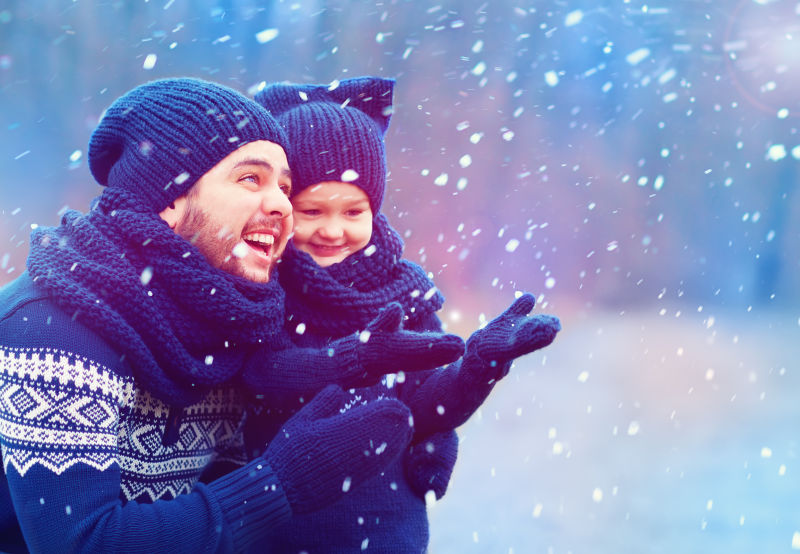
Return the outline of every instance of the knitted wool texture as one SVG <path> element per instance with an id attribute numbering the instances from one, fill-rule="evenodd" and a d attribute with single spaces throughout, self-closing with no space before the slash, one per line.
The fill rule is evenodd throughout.
<path id="1" fill-rule="evenodd" d="M 402 258 L 403 242 L 398 233 L 392 228 L 382 213 L 373 220 L 373 232 L 369 245 L 338 263 L 322 268 L 306 253 L 300 251 L 290 244 L 283 256 L 280 266 L 279 280 L 286 293 L 286 313 L 291 328 L 302 322 L 310 332 L 335 338 L 359 329 L 364 329 L 381 308 L 394 301 L 400 303 L 408 319 L 403 326 L 412 328 L 416 322 L 442 308 L 444 298 L 421 267 Z"/>
<path id="2" fill-rule="evenodd" d="M 332 85 L 273 84 L 256 94 L 255 99 L 272 113 L 286 130 L 291 144 L 288 157 L 292 170 L 293 194 L 297 194 L 310 186 L 323 182 L 332 181 L 348 182 L 361 188 L 368 196 L 373 214 L 379 213 L 386 187 L 386 162 L 384 138 L 391 117 L 394 80 L 374 77 L 360 77 L 341 81 Z"/>
<path id="3" fill-rule="evenodd" d="M 340 262 L 321 269 L 307 254 L 290 247 L 281 262 L 279 278 L 286 291 L 287 328 L 292 332 L 300 322 L 306 325 L 303 335 L 293 334 L 298 345 L 318 347 L 331 344 L 330 340 L 364 329 L 389 302 L 399 302 L 408 318 L 403 323 L 404 330 L 431 331 L 431 323 L 444 300 L 420 266 L 402 259 L 403 241 L 381 213 L 375 220 L 370 245 Z M 384 473 L 351 492 L 335 505 L 311 514 L 293 518 L 291 522 L 272 532 L 265 549 L 278 552 L 358 552 L 366 544 L 369 552 L 423 552 L 428 542 L 428 522 L 423 498 L 426 491 L 433 488 L 437 494 L 444 494 L 457 452 L 457 441 L 453 435 L 430 437 L 437 448 L 433 455 L 404 455 L 402 460 L 388 467 Z M 382 396 L 399 396 L 401 387 L 379 384 L 371 387 L 356 389 L 350 402 L 355 405 L 364 403 L 368 406 Z M 417 373 L 408 372 L 405 386 L 410 386 Z M 362 525 L 353 525 L 352 521 L 363 521 Z"/>
<path id="4" fill-rule="evenodd" d="M 199 251 L 174 233 L 157 214 L 189 189 L 204 174 L 241 145 L 251 141 L 268 140 L 287 147 L 286 135 L 272 116 L 258 104 L 230 88 L 197 79 L 166 79 L 143 84 L 117 99 L 106 112 L 89 140 L 89 166 L 97 182 L 107 187 L 89 214 L 67 211 L 59 228 L 39 228 L 32 233 L 28 270 L 58 305 L 70 312 L 111 343 L 126 350 L 135 373 L 153 394 L 170 403 L 186 404 L 198 399 L 213 385 L 227 381 L 241 366 L 244 347 L 273 337 L 279 328 L 282 291 L 275 285 L 256 285 L 211 267 Z"/>
<path id="5" fill-rule="evenodd" d="M 279 144 L 287 151 L 287 136 L 281 127 L 261 106 L 234 90 L 218 84 L 191 78 L 155 80 L 135 88 L 112 103 L 90 138 L 88 156 L 90 170 L 99 184 L 130 191 L 153 212 L 161 212 L 174 200 L 189 190 L 194 183 L 226 156 L 247 142 L 266 140 Z"/>
<path id="6" fill-rule="evenodd" d="M 429 539 L 429 527 L 424 499 L 412 489 L 405 477 L 402 461 L 397 459 L 376 476 L 359 483 L 354 474 L 352 480 L 353 486 L 338 502 L 311 513 L 293 513 L 292 519 L 284 525 L 274 527 L 259 548 L 250 551 L 289 553 L 355 553 L 363 551 L 384 554 L 425 552 Z M 372 406 L 401 401 L 383 396 L 387 392 L 384 386 L 376 386 L 366 389 L 357 389 L 355 395 L 349 395 L 348 406 L 343 412 L 346 417 L 349 411 L 368 409 Z M 371 446 L 363 449 L 373 451 L 380 444 L 376 435 Z M 373 434 L 366 420 L 363 425 L 365 435 Z M 353 474 L 342 464 L 348 477 Z M 356 442 L 345 435 L 341 439 Z M 372 451 L 365 461 L 375 457 Z M 314 464 L 313 458 L 306 465 Z M 303 464 L 293 466 L 302 468 Z"/>
<path id="7" fill-rule="evenodd" d="M 275 278 L 264 284 L 252 282 L 212 267 L 200 251 L 172 231 L 160 217 L 141 205 L 138 198 L 129 191 L 112 187 L 104 191 L 94 209 L 85 215 L 72 210 L 64 214 L 61 226 L 54 228 L 39 228 L 32 233 L 28 269 L 38 286 L 43 287 L 54 302 L 126 354 L 136 376 L 153 395 L 168 403 L 185 405 L 198 400 L 213 386 L 227 381 L 241 369 L 244 356 L 261 341 L 280 349 L 283 293 Z"/>
<path id="8" fill-rule="evenodd" d="M 355 486 L 374 476 L 402 453 L 411 437 L 408 409 L 396 399 L 382 399 L 356 406 L 345 407 L 351 396 L 334 385 L 330 385 L 318 394 L 307 406 L 288 421 L 270 442 L 264 457 L 280 477 L 294 513 L 307 513 L 331 504 L 343 496 L 342 483 L 349 479 L 355 479 Z M 386 445 L 387 451 L 383 451 L 382 444 Z"/>
<path id="9" fill-rule="evenodd" d="M 458 452 L 458 437 L 455 431 L 436 433 L 411 447 L 403 460 L 403 465 L 406 478 L 414 491 L 423 497 L 428 490 L 432 490 L 437 499 L 441 499 L 446 492 L 455 464 Z"/>
<path id="10" fill-rule="evenodd" d="M 30 274 L 58 305 L 71 313 L 113 345 L 124 349 L 137 376 L 156 397 L 179 406 L 198 400 L 212 386 L 230 379 L 240 368 L 248 346 L 273 339 L 279 328 L 282 291 L 274 284 L 258 285 L 211 267 L 199 250 L 173 232 L 157 214 L 189 189 L 204 174 L 241 145 L 251 141 L 268 140 L 287 147 L 287 136 L 265 108 L 230 88 L 197 79 L 160 79 L 135 88 L 111 104 L 90 139 L 89 168 L 99 184 L 107 186 L 88 215 L 68 210 L 58 228 L 39 228 L 32 233 L 28 267 Z"/>

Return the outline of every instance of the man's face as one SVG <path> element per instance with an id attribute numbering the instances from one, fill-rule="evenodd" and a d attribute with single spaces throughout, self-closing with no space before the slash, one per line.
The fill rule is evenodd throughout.
<path id="1" fill-rule="evenodd" d="M 293 237 L 294 245 L 300 250 L 309 254 L 316 263 L 323 268 L 342 261 L 351 254 L 367 246 L 371 237 L 373 216 L 368 197 L 362 189 L 350 183 L 340 182 L 324 182 L 306 188 L 292 199 L 296 224 Z"/>
<path id="2" fill-rule="evenodd" d="M 172 215 L 165 215 L 170 209 L 161 214 L 171 225 L 178 234 L 195 244 L 212 265 L 234 275 L 258 282 L 267 282 L 289 239 L 292 229 L 292 208 L 288 198 L 292 186 L 286 154 L 280 145 L 267 141 L 256 141 L 243 146 L 227 156 L 198 180 L 186 195 L 176 200 Z"/>

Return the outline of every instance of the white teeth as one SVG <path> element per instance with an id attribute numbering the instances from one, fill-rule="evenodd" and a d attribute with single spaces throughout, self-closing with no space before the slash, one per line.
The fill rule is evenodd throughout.
<path id="1" fill-rule="evenodd" d="M 274 236 L 269 234 L 261 233 L 250 233 L 243 236 L 244 239 L 250 241 L 259 243 L 265 245 L 272 245 L 274 242 Z"/>

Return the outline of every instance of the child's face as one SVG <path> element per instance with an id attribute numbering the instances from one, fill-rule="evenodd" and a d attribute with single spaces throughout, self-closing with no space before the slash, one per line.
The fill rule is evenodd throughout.
<path id="1" fill-rule="evenodd" d="M 365 247 L 371 238 L 373 216 L 367 195 L 361 188 L 349 183 L 334 181 L 321 183 L 307 188 L 292 198 L 295 225 L 293 237 L 294 245 L 300 250 L 309 254 L 316 263 L 324 267 L 340 262 L 353 253 Z"/>

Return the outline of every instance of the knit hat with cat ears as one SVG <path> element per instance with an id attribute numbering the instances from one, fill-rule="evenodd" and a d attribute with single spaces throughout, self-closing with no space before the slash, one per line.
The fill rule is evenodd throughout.
<path id="1" fill-rule="evenodd" d="M 327 85 L 311 85 L 280 83 L 270 85 L 256 94 L 255 100 L 275 116 L 288 134 L 290 145 L 288 156 L 292 172 L 293 195 L 308 187 L 323 182 L 346 182 L 358 186 L 367 194 L 374 215 L 379 213 L 386 187 L 386 161 L 384 137 L 391 117 L 394 80 L 376 77 L 360 77 L 340 81 Z"/>

